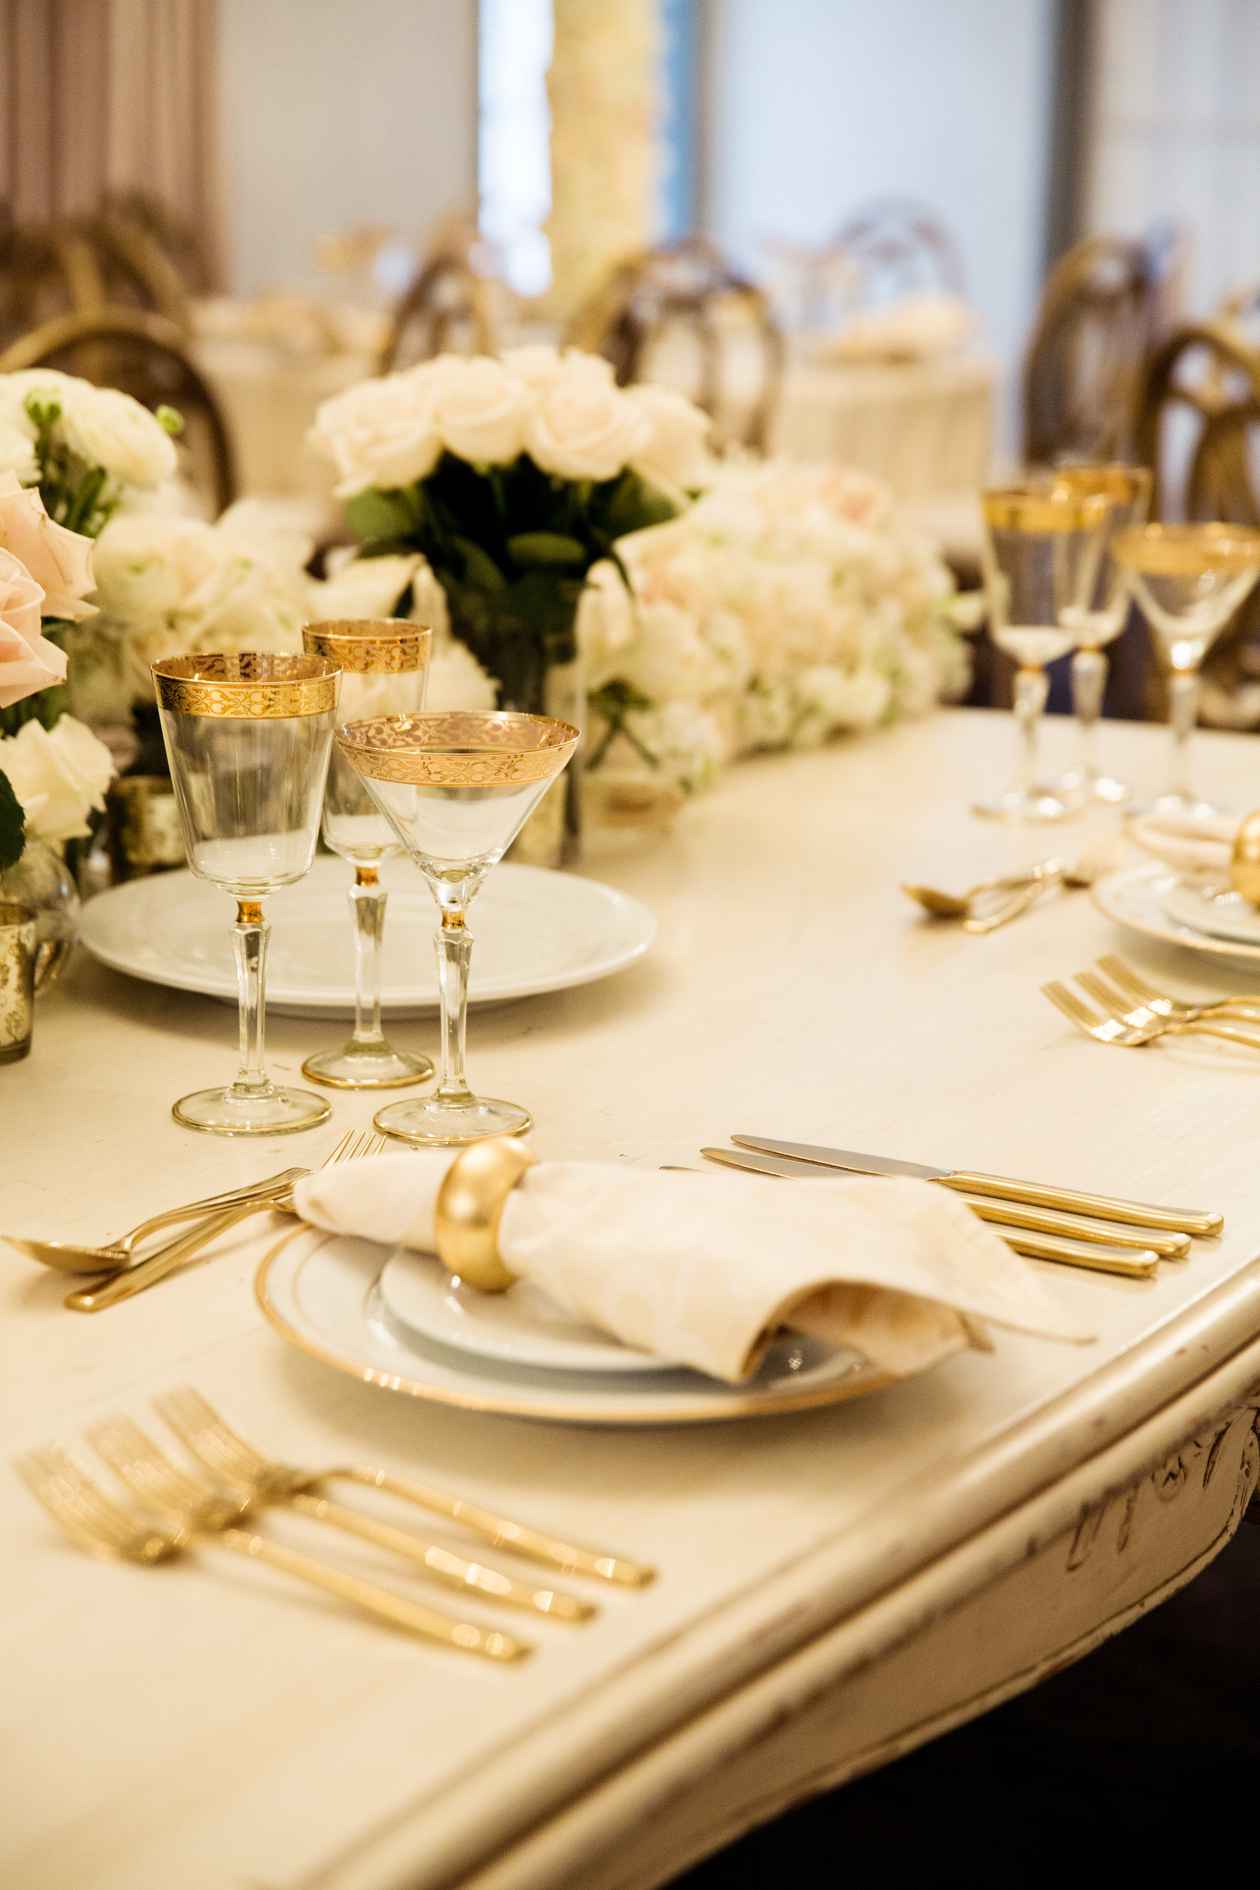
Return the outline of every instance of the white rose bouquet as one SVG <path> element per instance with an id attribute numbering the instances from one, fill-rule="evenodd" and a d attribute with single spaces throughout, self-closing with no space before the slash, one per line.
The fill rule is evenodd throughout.
<path id="1" fill-rule="evenodd" d="M 829 467 L 772 461 L 726 465 L 687 514 L 622 542 L 618 549 L 637 601 L 629 616 L 605 586 L 592 584 L 581 624 L 596 712 L 589 766 L 625 775 L 636 772 L 691 789 L 713 778 L 717 759 L 765 748 L 816 746 L 839 732 L 860 731 L 928 708 L 965 690 L 969 669 L 966 647 L 953 625 L 954 581 L 934 549 L 899 527 L 888 490 L 864 476 Z"/>
<path id="2" fill-rule="evenodd" d="M 501 359 L 443 356 L 402 373 L 362 384 L 323 404 L 311 440 L 336 466 L 350 524 L 370 558 L 422 553 L 442 589 L 451 632 L 498 682 L 500 701 L 531 710 L 544 706 L 548 672 L 576 657 L 576 611 L 588 574 L 624 535 L 674 516 L 708 475 L 707 418 L 684 399 L 663 389 L 616 387 L 607 361 L 579 352 L 533 347 L 506 352 Z"/>

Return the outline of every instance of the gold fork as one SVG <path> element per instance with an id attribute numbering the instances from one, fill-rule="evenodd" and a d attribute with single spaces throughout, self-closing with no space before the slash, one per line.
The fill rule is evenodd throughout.
<path id="1" fill-rule="evenodd" d="M 70 1292 L 63 1303 L 70 1310 L 93 1313 L 110 1307 L 147 1289 L 175 1271 L 214 1239 L 251 1215 L 262 1212 L 293 1212 L 293 1194 L 291 1188 L 282 1192 L 229 1206 L 136 1265 L 120 1270 L 98 1285 Z M 380 1153 L 387 1144 L 384 1135 L 348 1130 L 325 1159 L 323 1167 Z"/>
<path id="2" fill-rule="evenodd" d="M 1228 1025 L 1203 1022 L 1185 1023 L 1162 1018 L 1140 1025 L 1130 1023 L 1110 1012 L 1110 1007 L 1101 1014 L 1095 1012 L 1074 992 L 1057 980 L 1041 985 L 1042 993 L 1079 1029 L 1099 1042 L 1127 1047 L 1143 1047 L 1165 1036 L 1190 1033 L 1214 1035 L 1251 1048 L 1260 1049 L 1260 1039 L 1235 1030 Z"/>
<path id="3" fill-rule="evenodd" d="M 195 1456 L 214 1472 L 247 1486 L 274 1478 L 279 1485 L 316 1493 L 327 1483 L 340 1480 L 392 1494 L 446 1520 L 463 1525 L 495 1545 L 525 1558 L 573 1574 L 590 1576 L 624 1587 L 641 1587 L 653 1581 L 655 1572 L 651 1567 L 608 1552 L 583 1547 L 445 1493 L 404 1481 L 387 1473 L 354 1466 L 339 1466 L 323 1471 L 306 1470 L 268 1460 L 235 1432 L 198 1391 L 187 1386 L 157 1399 L 157 1408 Z"/>
<path id="4" fill-rule="evenodd" d="M 1260 1038 L 1226 1020 L 1170 1018 L 1143 1003 L 1135 1003 L 1094 971 L 1078 971 L 1075 976 L 1077 982 L 1087 994 L 1103 1006 L 1104 1011 L 1130 1027 L 1141 1029 L 1156 1028 L 1162 1033 L 1167 1032 L 1218 1036 L 1243 1045 L 1260 1049 Z"/>
<path id="5" fill-rule="evenodd" d="M 1192 1022 L 1207 1017 L 1233 1017 L 1243 1021 L 1260 1023 L 1260 1000 L 1233 997 L 1196 1003 L 1174 998 L 1152 986 L 1126 961 L 1117 955 L 1108 955 L 1098 960 L 1098 968 L 1112 983 L 1157 1014 L 1178 1021 Z"/>
<path id="6" fill-rule="evenodd" d="M 201 1428 L 195 1419 L 182 1423 L 180 1394 L 154 1400 L 155 1407 L 185 1444 L 220 1494 L 239 1495 L 250 1506 L 281 1505 L 406 1558 L 443 1584 L 567 1622 L 586 1621 L 598 1611 L 592 1603 L 553 1587 L 530 1587 L 489 1566 L 466 1559 L 445 1546 L 332 1501 L 312 1488 L 312 1479 L 284 1465 L 271 1463 L 256 1469 L 198 1440 Z M 127 1453 L 137 1472 L 153 1479 L 155 1492 L 165 1486 L 176 1499 L 193 1500 L 208 1493 L 199 1480 L 177 1469 L 136 1425 L 120 1419 L 92 1438 L 117 1470 L 109 1449 Z"/>
<path id="7" fill-rule="evenodd" d="M 510 1635 L 447 1616 L 337 1568 L 265 1539 L 240 1525 L 241 1513 L 235 1505 L 169 1513 L 170 1520 L 158 1523 L 144 1506 L 110 1498 L 59 1449 L 47 1448 L 24 1455 L 15 1466 L 33 1496 L 74 1540 L 91 1551 L 150 1566 L 179 1557 L 199 1540 L 271 1565 L 398 1628 L 452 1649 L 504 1663 L 522 1657 L 531 1649 Z"/>

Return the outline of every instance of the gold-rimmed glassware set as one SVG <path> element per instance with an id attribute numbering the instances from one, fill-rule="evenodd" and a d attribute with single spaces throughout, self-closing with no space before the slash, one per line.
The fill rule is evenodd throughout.
<path id="1" fill-rule="evenodd" d="M 412 623 L 340 619 L 306 626 L 304 656 L 207 653 L 158 662 L 152 671 L 189 868 L 235 897 L 241 1064 L 234 1083 L 182 1097 L 172 1111 L 183 1126 L 229 1136 L 284 1133 L 315 1126 L 331 1114 L 322 1095 L 275 1085 L 265 1066 L 266 896 L 309 871 L 321 822 L 326 843 L 355 870 L 350 899 L 354 928 L 356 979 L 355 1026 L 345 1046 L 307 1058 L 302 1073 L 324 1086 L 372 1090 L 420 1083 L 434 1074 L 431 1060 L 389 1045 L 380 1026 L 380 952 L 386 897 L 379 878 L 382 860 L 406 851 L 432 890 L 440 912 L 437 945 L 442 1067 L 435 1092 L 378 1110 L 376 1127 L 413 1144 L 453 1146 L 530 1128 L 533 1116 L 520 1104 L 475 1096 L 466 1081 L 465 1048 L 471 938 L 465 914 L 478 888 L 577 749 L 579 730 L 550 717 L 501 712 L 422 712 L 432 633 Z"/>
<path id="2" fill-rule="evenodd" d="M 1056 821 L 1096 803 L 1124 805 L 1131 789 L 1100 767 L 1095 745 L 1108 674 L 1107 646 L 1122 633 L 1131 601 L 1139 605 L 1168 668 L 1173 758 L 1169 785 L 1154 805 L 1159 811 L 1214 812 L 1189 786 L 1187 755 L 1196 715 L 1201 660 L 1260 576 L 1260 530 L 1222 523 L 1148 524 L 1153 477 L 1147 468 L 1116 463 L 1067 465 L 1033 475 L 1026 483 L 984 492 L 982 562 L 993 642 L 1015 660 L 1014 711 L 1020 734 L 1018 779 L 1007 791 L 974 807 L 978 814 L 1015 821 Z M 1046 668 L 1072 650 L 1072 694 L 1079 735 L 1080 763 L 1066 774 L 1044 782 L 1038 776 L 1038 736 L 1049 687 Z"/>

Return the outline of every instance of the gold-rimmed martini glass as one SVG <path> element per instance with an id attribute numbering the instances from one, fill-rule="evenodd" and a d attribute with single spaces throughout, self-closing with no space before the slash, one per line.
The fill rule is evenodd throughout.
<path id="1" fill-rule="evenodd" d="M 1100 769 L 1097 756 L 1097 726 L 1101 716 L 1109 668 L 1106 648 L 1124 629 L 1130 601 L 1125 573 L 1114 556 L 1114 540 L 1120 531 L 1147 521 L 1153 479 L 1149 468 L 1120 463 L 1067 464 L 1054 470 L 1053 485 L 1072 496 L 1103 496 L 1110 502 L 1097 527 L 1094 544 L 1082 561 L 1078 593 L 1062 609 L 1059 619 L 1076 644 L 1071 664 L 1072 704 L 1079 731 L 1079 765 L 1052 785 L 1066 799 L 1120 805 L 1131 797 L 1129 785 Z"/>
<path id="2" fill-rule="evenodd" d="M 1209 648 L 1250 592 L 1260 574 L 1260 530 L 1221 522 L 1149 524 L 1118 533 L 1112 550 L 1169 666 L 1171 751 L 1168 787 L 1154 803 L 1154 810 L 1195 816 L 1218 811 L 1194 792 L 1189 771 L 1189 749 L 1197 715 L 1201 666 Z"/>
<path id="3" fill-rule="evenodd" d="M 472 938 L 466 922 L 467 909 L 483 881 L 578 746 L 579 730 L 553 718 L 518 713 L 452 711 L 371 718 L 338 727 L 337 749 L 357 771 L 431 889 L 440 912 L 437 949 L 441 1010 L 441 1059 L 438 1085 L 432 1095 L 393 1102 L 375 1114 L 376 1129 L 417 1145 L 461 1145 L 491 1135 L 520 1133 L 532 1126 L 532 1114 L 519 1104 L 475 1096 L 465 1074 L 466 1019 Z"/>
<path id="4" fill-rule="evenodd" d="M 167 659 L 152 666 L 159 714 L 190 869 L 237 899 L 234 939 L 240 1002 L 240 1071 L 231 1086 L 200 1090 L 173 1105 L 174 1119 L 191 1128 L 227 1136 L 287 1133 L 317 1126 L 331 1114 L 327 1100 L 309 1091 L 274 1085 L 265 1068 L 265 969 L 270 928 L 262 910 L 265 895 L 304 876 L 314 854 L 336 713 L 338 674 L 321 657 L 214 653 Z"/>
<path id="5" fill-rule="evenodd" d="M 430 1058 L 394 1047 L 384 1036 L 381 1015 L 381 955 L 388 895 L 380 880 L 381 863 L 402 851 L 396 833 L 370 795 L 359 773 L 334 749 L 329 768 L 322 823 L 325 844 L 355 869 L 349 892 L 355 951 L 355 1015 L 352 1035 L 342 1046 L 307 1057 L 301 1072 L 312 1081 L 338 1088 L 371 1089 L 410 1086 L 434 1075 Z M 423 708 L 432 643 L 431 630 L 403 620 L 324 620 L 303 627 L 305 651 L 341 671 L 340 716 L 346 720 L 363 720 L 386 714 L 415 714 Z"/>
<path id="6" fill-rule="evenodd" d="M 982 494 L 982 560 L 992 640 L 1017 663 L 1013 705 L 1019 736 L 1019 762 L 1015 783 L 992 800 L 975 805 L 975 813 L 1001 819 L 1042 822 L 1060 819 L 1074 811 L 1073 803 L 1052 784 L 1038 780 L 1038 743 L 1040 724 L 1049 689 L 1046 667 L 1072 649 L 1073 635 L 1062 623 L 1062 612 L 1081 593 L 1082 577 L 1111 502 L 1103 495 L 1075 495 L 1050 483 L 991 490 Z"/>

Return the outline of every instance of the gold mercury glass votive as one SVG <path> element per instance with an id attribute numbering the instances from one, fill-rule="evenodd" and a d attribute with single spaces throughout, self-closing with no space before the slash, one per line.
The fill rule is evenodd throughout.
<path id="1" fill-rule="evenodd" d="M 30 907 L 12 902 L 0 902 L 0 1064 L 18 1061 L 29 1053 L 33 1028 L 37 929 L 36 915 Z"/>

